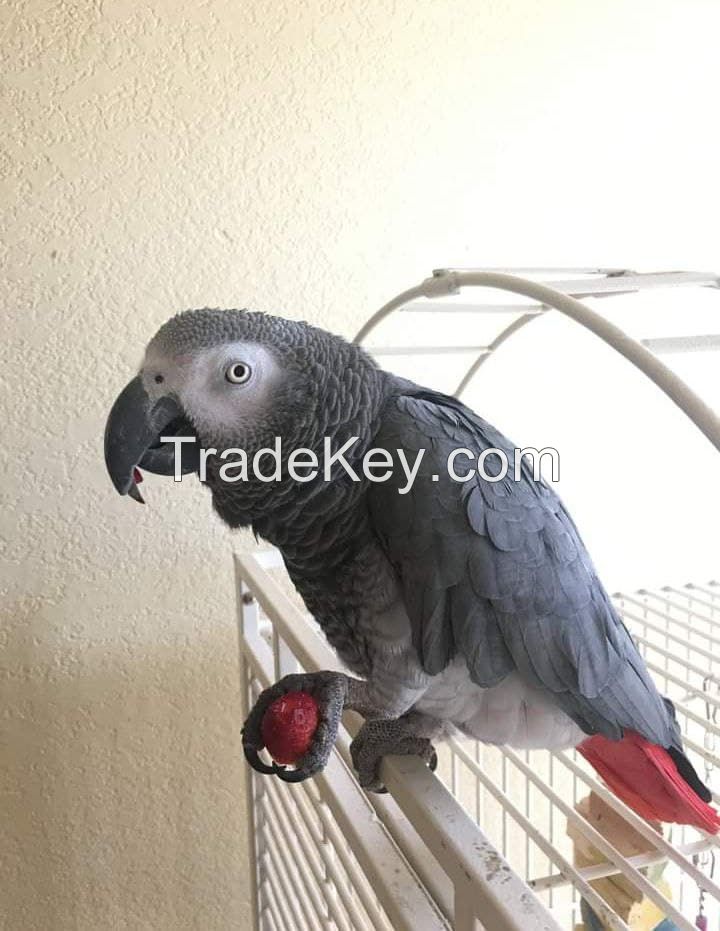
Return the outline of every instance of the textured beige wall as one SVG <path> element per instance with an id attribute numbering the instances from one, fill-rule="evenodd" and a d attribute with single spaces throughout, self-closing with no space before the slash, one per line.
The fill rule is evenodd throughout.
<path id="1" fill-rule="evenodd" d="M 5 926 L 10 929 L 228 929 L 248 926 L 229 536 L 212 516 L 201 488 L 148 479 L 146 509 L 115 496 L 102 470 L 102 426 L 109 404 L 138 361 L 145 341 L 170 313 L 193 305 L 249 306 L 304 317 L 350 334 L 376 305 L 438 264 L 608 263 L 667 266 L 717 266 L 716 240 L 687 240 L 699 217 L 718 220 L 716 110 L 718 5 L 712 2 L 482 2 L 222 0 L 12 2 L 2 7 L 4 105 L 2 142 L 3 232 L 0 369 L 2 442 L 2 593 L 3 867 Z"/>

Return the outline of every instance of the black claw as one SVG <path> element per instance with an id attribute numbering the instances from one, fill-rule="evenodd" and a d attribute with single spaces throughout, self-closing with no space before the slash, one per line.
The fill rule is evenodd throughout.
<path id="1" fill-rule="evenodd" d="M 437 754 L 434 750 L 428 764 L 429 767 L 432 772 L 436 771 L 438 763 L 438 758 Z"/>
<path id="2" fill-rule="evenodd" d="M 389 790 L 381 783 L 378 780 L 376 775 L 364 780 L 358 775 L 358 780 L 360 785 L 365 791 L 372 792 L 376 794 L 387 794 Z"/>
<path id="3" fill-rule="evenodd" d="M 312 776 L 311 772 L 302 769 L 288 770 L 284 767 L 278 767 L 276 770 L 276 775 L 282 780 L 289 783 L 298 783 L 304 781 Z"/>
<path id="4" fill-rule="evenodd" d="M 243 748 L 245 757 L 250 766 L 257 772 L 264 775 L 275 775 L 284 781 L 294 783 L 302 781 L 310 777 L 312 774 L 304 770 L 288 770 L 286 766 L 278 764 L 274 761 L 269 765 L 264 762 L 260 757 L 256 746 L 249 744 L 243 744 Z"/>
<path id="5" fill-rule="evenodd" d="M 243 744 L 244 755 L 249 764 L 256 772 L 267 775 L 271 775 L 277 773 L 277 764 L 273 763 L 271 767 L 262 761 L 258 753 L 258 748 L 250 744 Z"/>

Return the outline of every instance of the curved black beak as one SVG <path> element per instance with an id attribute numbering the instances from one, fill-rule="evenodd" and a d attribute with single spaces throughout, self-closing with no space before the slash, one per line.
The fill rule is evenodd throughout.
<path id="1" fill-rule="evenodd" d="M 143 504 L 136 480 L 138 467 L 159 474 L 172 475 L 175 471 L 175 454 L 176 444 L 160 441 L 161 436 L 193 436 L 197 442 L 182 444 L 181 474 L 197 471 L 199 464 L 199 451 L 195 432 L 180 406 L 173 398 L 165 396 L 152 403 L 138 375 L 122 391 L 113 405 L 106 424 L 104 440 L 106 466 L 114 486 L 121 495 L 128 495 Z"/>

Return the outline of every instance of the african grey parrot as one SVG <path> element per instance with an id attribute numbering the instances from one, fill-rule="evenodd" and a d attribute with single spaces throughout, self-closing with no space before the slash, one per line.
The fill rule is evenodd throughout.
<path id="1" fill-rule="evenodd" d="M 293 583 L 351 675 L 324 672 L 287 676 L 262 694 L 245 723 L 242 740 L 248 761 L 258 770 L 297 782 L 323 769 L 332 748 L 343 709 L 359 710 L 366 722 L 350 748 L 362 785 L 380 791 L 379 760 L 389 752 L 418 754 L 432 764 L 432 741 L 455 729 L 487 743 L 524 748 L 579 748 L 619 796 L 645 817 L 693 824 L 715 832 L 720 825 L 708 792 L 684 754 L 672 704 L 658 692 L 639 653 L 598 578 L 573 521 L 554 491 L 524 465 L 520 477 L 491 481 L 478 474 L 464 483 L 451 478 L 446 464 L 453 449 L 503 450 L 513 462 L 513 444 L 460 401 L 382 371 L 361 348 L 305 323 L 242 310 L 201 309 L 178 314 L 163 326 L 148 345 L 142 369 L 116 400 L 106 426 L 106 464 L 118 492 L 139 498 L 137 467 L 166 474 L 173 471 L 175 444 L 160 441 L 160 436 L 196 436 L 199 447 L 240 448 L 250 455 L 282 439 L 282 473 L 278 481 L 264 482 L 250 472 L 240 483 L 224 482 L 219 455 L 208 457 L 206 479 L 216 511 L 231 528 L 247 527 L 279 549 Z M 297 689 L 311 693 L 320 704 L 321 722 L 310 748 L 294 770 L 262 762 L 261 718 L 274 698 Z M 359 437 L 344 457 L 359 481 L 337 461 L 329 474 L 304 482 L 290 476 L 288 456 L 295 448 L 311 449 L 322 459 L 326 437 L 337 450 Z M 371 449 L 385 450 L 394 465 L 387 481 L 371 481 L 360 471 L 361 458 Z M 183 448 L 181 466 L 186 473 L 198 470 L 197 446 Z M 410 489 L 402 462 L 417 463 L 419 450 L 425 450 Z"/>

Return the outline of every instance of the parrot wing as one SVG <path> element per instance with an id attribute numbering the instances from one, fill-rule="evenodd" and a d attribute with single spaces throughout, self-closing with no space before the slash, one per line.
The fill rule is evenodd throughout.
<path id="1" fill-rule="evenodd" d="M 600 734 L 617 741 L 628 728 L 665 747 L 682 745 L 671 706 L 659 694 L 634 643 L 602 585 L 573 522 L 557 495 L 543 481 L 535 481 L 526 462 L 519 481 L 513 478 L 514 448 L 504 436 L 456 399 L 398 380 L 399 393 L 389 399 L 374 446 L 387 450 L 395 459 L 392 479 L 370 486 L 369 506 L 374 529 L 399 578 L 415 646 L 426 673 L 438 675 L 457 654 L 466 658 L 472 680 L 482 687 L 492 687 L 516 669 L 527 683 L 546 690 L 560 707 L 588 734 Z M 511 465 L 506 478 L 492 483 L 477 475 L 463 484 L 451 479 L 446 465 L 450 452 L 466 447 L 475 457 L 484 450 L 502 449 Z M 412 464 L 422 448 L 426 452 L 410 491 L 399 493 L 406 483 L 397 450 Z M 489 475 L 499 474 L 500 457 L 489 453 L 484 466 Z M 454 465 L 459 474 L 478 464 L 459 456 Z"/>

